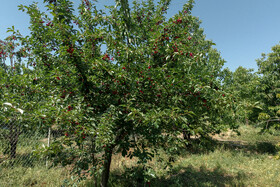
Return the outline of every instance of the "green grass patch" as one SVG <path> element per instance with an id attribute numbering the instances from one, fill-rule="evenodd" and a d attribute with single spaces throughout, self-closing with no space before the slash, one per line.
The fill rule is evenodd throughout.
<path id="1" fill-rule="evenodd" d="M 54 168 L 48 169 L 46 166 L 40 165 L 33 167 L 21 167 L 21 166 L 10 168 L 0 168 L 0 186 L 6 187 L 13 186 L 41 186 L 52 187 L 61 186 L 63 183 L 65 179 L 70 177 L 69 172 L 65 171 L 65 169 L 63 168 Z"/>

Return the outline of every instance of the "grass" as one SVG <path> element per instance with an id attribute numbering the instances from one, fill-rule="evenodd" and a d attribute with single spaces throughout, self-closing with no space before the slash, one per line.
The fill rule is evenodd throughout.
<path id="1" fill-rule="evenodd" d="M 240 126 L 241 137 L 235 133 L 229 132 L 214 137 L 214 139 L 211 143 L 212 151 L 191 150 L 193 151 L 184 150 L 181 155 L 174 164 L 172 168 L 168 170 L 164 169 L 164 165 L 156 160 L 150 163 L 150 166 L 155 170 L 156 178 L 152 179 L 150 185 L 153 186 L 175 186 L 173 187 L 182 186 L 279 186 L 280 182 L 280 161 L 275 159 L 274 156 L 277 152 L 276 144 L 280 142 L 280 136 L 277 134 L 261 134 L 259 133 L 261 129 L 250 126 Z M 118 167 L 112 169 L 115 176 L 111 177 L 111 186 L 135 186 L 135 179 L 123 177 L 122 172 Z M 115 164 L 129 167 L 135 163 L 136 161 L 123 158 L 118 158 Z"/>
<path id="2" fill-rule="evenodd" d="M 271 133 L 260 133 L 261 129 L 261 128 L 249 126 L 250 125 L 244 125 L 240 126 L 239 130 L 241 133 L 241 135 L 239 137 L 236 133 L 230 132 L 220 134 L 219 137 L 223 139 L 228 140 L 243 141 L 252 144 L 260 142 L 264 142 L 279 143 L 280 137 L 280 131 L 271 131 Z"/>
<path id="3" fill-rule="evenodd" d="M 5 169 L 0 169 L 0 186 L 6 187 L 11 186 L 38 186 L 53 187 L 60 186 L 63 184 L 64 180 L 65 179 L 70 177 L 69 172 L 65 172 L 65 168 L 56 168 L 48 169 L 48 168 L 41 165 L 37 165 L 39 166 L 31 167 L 21 167 L 21 166 L 13 168 Z"/>
<path id="4" fill-rule="evenodd" d="M 176 162 L 174 167 L 170 173 L 162 171 L 159 179 L 155 179 L 154 186 L 277 186 L 280 181 L 279 177 L 280 167 L 279 161 L 272 158 L 267 154 L 262 154 L 258 155 L 238 150 L 226 150 L 222 147 L 213 152 L 206 154 L 195 154 L 182 157 L 179 161 Z"/>
<path id="5" fill-rule="evenodd" d="M 156 159 L 149 163 L 149 167 L 153 168 L 155 176 L 150 179 L 150 186 L 166 186 L 170 187 L 191 186 L 279 186 L 280 182 L 280 160 L 276 160 L 274 157 L 277 151 L 276 144 L 280 142 L 280 136 L 277 134 L 259 134 L 260 129 L 249 126 L 240 126 L 241 137 L 232 132 L 228 132 L 215 137 L 211 143 L 212 147 L 212 151 L 186 150 L 182 150 L 182 154 L 177 159 L 171 168 L 166 169 L 163 163 Z M 0 166 L 0 186 L 59 186 L 63 185 L 65 179 L 70 179 L 70 172 L 65 168 L 60 167 L 56 168 L 47 169 L 43 163 L 36 163 L 31 166 L 18 166 L 11 168 L 4 168 Z M 131 186 L 149 186 L 149 184 L 141 181 L 142 169 L 136 166 L 137 160 L 133 159 L 125 158 L 120 155 L 114 155 L 111 169 L 110 186 L 122 187 Z M 92 186 L 91 180 L 80 183 L 80 186 Z M 168 158 L 162 153 L 163 158 Z"/>

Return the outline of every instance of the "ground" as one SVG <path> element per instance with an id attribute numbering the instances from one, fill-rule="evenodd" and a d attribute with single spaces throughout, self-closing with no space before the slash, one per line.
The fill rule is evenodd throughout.
<path id="1" fill-rule="evenodd" d="M 184 186 L 277 186 L 280 184 L 280 160 L 275 159 L 278 149 L 277 145 L 280 141 L 280 135 L 278 131 L 273 134 L 259 134 L 260 129 L 250 126 L 244 125 L 240 127 L 241 137 L 231 131 L 215 136 L 208 142 L 210 149 L 200 149 L 199 146 L 183 150 L 181 156 L 178 156 L 172 168 L 168 167 L 165 169 L 164 162 L 155 159 L 148 165 L 155 170 L 155 177 L 150 179 L 150 186 L 175 186 L 173 187 Z M 48 169 L 44 164 L 18 165 L 13 168 L 6 168 L 0 165 L 0 186 L 61 186 L 66 180 L 71 181 L 69 171 L 65 168 L 60 167 Z M 111 169 L 110 186 L 137 186 L 141 181 L 141 173 L 137 172 L 137 168 L 132 169 L 130 168 L 136 165 L 136 160 L 123 157 L 117 153 L 113 158 Z M 80 186 L 91 186 L 91 180 L 81 183 Z M 141 186 L 149 186 L 145 181 Z"/>

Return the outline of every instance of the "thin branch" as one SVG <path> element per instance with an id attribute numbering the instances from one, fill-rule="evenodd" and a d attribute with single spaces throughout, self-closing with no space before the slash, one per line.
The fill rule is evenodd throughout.
<path id="1" fill-rule="evenodd" d="M 268 129 L 268 126 L 269 122 L 278 121 L 280 122 L 280 118 L 276 119 L 272 119 L 267 121 L 266 129 Z"/>

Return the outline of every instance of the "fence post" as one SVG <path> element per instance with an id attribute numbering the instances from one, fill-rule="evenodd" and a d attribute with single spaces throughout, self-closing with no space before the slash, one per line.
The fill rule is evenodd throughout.
<path id="1" fill-rule="evenodd" d="M 47 147 L 50 147 L 51 133 L 51 127 L 49 127 L 48 132 L 48 140 Z M 46 167 L 48 167 L 48 156 L 46 159 Z"/>

